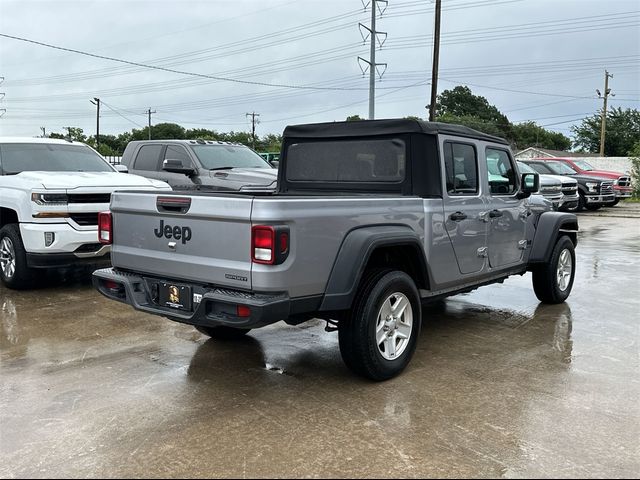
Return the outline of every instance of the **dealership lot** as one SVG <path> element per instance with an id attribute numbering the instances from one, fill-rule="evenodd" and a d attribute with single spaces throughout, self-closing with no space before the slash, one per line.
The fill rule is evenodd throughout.
<path id="1" fill-rule="evenodd" d="M 614 477 L 640 475 L 640 368 L 638 355 L 640 294 L 637 276 L 640 269 L 640 220 L 636 207 L 622 206 L 581 216 L 576 279 L 572 295 L 565 305 L 541 305 L 532 293 L 530 274 L 425 308 L 426 322 L 416 354 L 407 371 L 394 380 L 377 384 L 353 376 L 341 362 L 335 333 L 324 333 L 324 321 L 293 327 L 280 324 L 252 332 L 241 342 L 219 342 L 205 338 L 191 327 L 147 315 L 101 297 L 89 284 L 88 275 L 75 273 L 47 278 L 37 290 L 17 293 L 0 287 L 0 477 L 230 476 L 239 477 L 272 476 L 325 477 L 347 476 Z"/>

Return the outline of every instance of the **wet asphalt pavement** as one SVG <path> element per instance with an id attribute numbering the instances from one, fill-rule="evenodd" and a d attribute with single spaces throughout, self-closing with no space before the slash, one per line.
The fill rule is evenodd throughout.
<path id="1" fill-rule="evenodd" d="M 384 383 L 372 383 L 354 376 L 342 365 L 335 333 L 324 333 L 322 321 L 295 327 L 279 324 L 252 332 L 243 342 L 210 341 L 192 328 L 145 314 L 103 298 L 90 287 L 87 275 L 48 278 L 37 291 L 15 292 L 0 288 L 0 477 L 183 477 L 187 476 L 288 477 L 636 477 L 640 474 L 640 283 L 640 219 L 582 215 L 578 267 L 573 293 L 565 305 L 540 305 L 532 292 L 530 274 L 449 299 L 424 310 L 426 323 L 413 361 L 401 377 Z"/>

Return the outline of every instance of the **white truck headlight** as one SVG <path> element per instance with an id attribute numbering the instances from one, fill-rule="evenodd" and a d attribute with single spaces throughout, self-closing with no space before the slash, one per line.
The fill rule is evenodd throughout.
<path id="1" fill-rule="evenodd" d="M 33 192 L 31 196 L 32 201 L 38 205 L 55 206 L 60 206 L 67 205 L 68 199 L 67 195 L 63 193 L 37 193 Z"/>
<path id="2" fill-rule="evenodd" d="M 594 192 L 596 192 L 599 184 L 597 183 L 590 182 L 586 182 L 586 184 L 585 184 L 589 191 Z"/>

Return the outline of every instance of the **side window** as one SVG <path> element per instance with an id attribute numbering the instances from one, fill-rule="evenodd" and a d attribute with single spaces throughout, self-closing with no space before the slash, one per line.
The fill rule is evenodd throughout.
<path id="1" fill-rule="evenodd" d="M 182 167 L 191 167 L 192 163 L 190 158 L 185 148 L 179 145 L 168 145 L 165 153 L 163 161 L 168 159 L 179 160 L 182 162 Z"/>
<path id="2" fill-rule="evenodd" d="M 162 145 L 158 144 L 146 145 L 141 147 L 136 157 L 133 168 L 134 170 L 157 171 L 160 153 L 162 149 Z"/>
<path id="3" fill-rule="evenodd" d="M 488 181 L 490 189 L 490 193 L 494 195 L 511 195 L 515 193 L 518 187 L 517 176 L 517 171 L 514 166 L 513 162 L 506 151 L 492 148 L 486 148 L 486 157 L 488 176 Z"/>
<path id="4" fill-rule="evenodd" d="M 474 145 L 451 142 L 444 142 L 444 155 L 446 175 L 446 188 L 449 195 L 455 195 L 474 194 L 478 193 L 478 171 L 476 150 Z"/>

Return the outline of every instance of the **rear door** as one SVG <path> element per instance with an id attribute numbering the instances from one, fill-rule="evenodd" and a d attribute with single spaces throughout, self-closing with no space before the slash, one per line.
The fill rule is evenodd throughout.
<path id="1" fill-rule="evenodd" d="M 489 189 L 488 199 L 489 203 L 487 215 L 489 228 L 487 244 L 488 248 L 489 262 L 491 268 L 507 267 L 519 263 L 522 259 L 523 252 L 526 247 L 525 232 L 527 213 L 527 208 L 523 199 L 518 198 L 520 183 L 515 163 L 508 149 L 497 146 L 487 146 L 483 152 L 487 166 Z"/>
<path id="2" fill-rule="evenodd" d="M 159 172 L 160 156 L 163 150 L 163 145 L 154 143 L 140 146 L 136 152 L 134 152 L 134 157 L 131 165 L 129 168 L 129 172 L 149 178 L 160 180 Z"/>
<path id="3" fill-rule="evenodd" d="M 487 225 L 482 216 L 486 209 L 486 205 L 481 186 L 479 171 L 478 147 L 475 143 L 456 139 L 443 137 L 441 145 L 445 169 L 444 208 L 445 228 L 454 250 L 460 273 L 469 274 L 480 272 L 485 265 L 487 232 Z"/>

